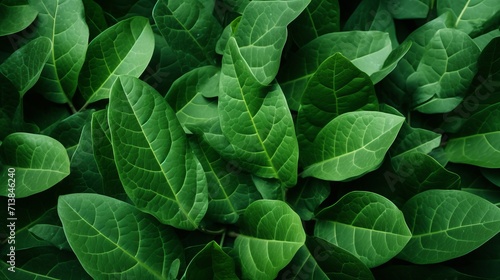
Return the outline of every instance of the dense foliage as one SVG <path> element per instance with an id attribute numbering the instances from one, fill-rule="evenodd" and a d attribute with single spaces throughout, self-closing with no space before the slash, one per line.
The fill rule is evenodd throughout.
<path id="1" fill-rule="evenodd" d="M 8 279 L 479 279 L 500 279 L 500 207 L 500 6 L 497 0 L 373 0 L 351 1 L 323 0 L 1 0 L 0 7 L 0 165 L 2 200 L 15 199 L 15 213 L 1 208 L 2 222 L 15 215 L 15 243 L 11 245 L 9 227 L 1 226 L 2 275 Z M 15 273 L 8 260 L 15 251 Z"/>

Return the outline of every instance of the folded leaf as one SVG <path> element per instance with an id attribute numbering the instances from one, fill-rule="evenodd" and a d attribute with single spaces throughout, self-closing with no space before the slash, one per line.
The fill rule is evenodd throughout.
<path id="1" fill-rule="evenodd" d="M 63 225 L 65 235 L 73 251 L 84 268 L 94 279 L 104 279 L 117 277 L 124 278 L 163 279 L 167 276 L 172 262 L 176 259 L 184 260 L 184 254 L 180 243 L 173 229 L 160 224 L 150 216 L 143 213 L 130 204 L 108 197 L 96 194 L 86 194 L 80 193 L 60 196 L 58 202 L 58 213 Z"/>
<path id="2" fill-rule="evenodd" d="M 463 191 L 453 190 L 429 190 L 413 197 L 403 206 L 402 210 L 412 234 L 410 241 L 398 257 L 416 264 L 425 264 L 443 262 L 466 254 L 475 249 L 500 232 L 500 208 L 480 197 Z"/>
<path id="3" fill-rule="evenodd" d="M 18 132 L 7 136 L 0 147 L 0 157 L 4 165 L 1 170 L 2 178 L 8 178 L 7 173 L 10 168 L 15 168 L 15 180 L 9 183 L 15 183 L 15 197 L 20 198 L 29 196 L 43 191 L 53 186 L 64 178 L 70 174 L 70 162 L 66 151 L 63 145 L 56 140 L 50 137 L 42 135 Z M 7 196 L 8 192 L 8 188 L 4 188 L 0 191 L 0 195 Z"/>
<path id="4" fill-rule="evenodd" d="M 112 85 L 117 79 L 119 75 L 127 75 L 139 77 L 146 68 L 152 56 L 154 48 L 154 36 L 150 25 L 148 19 L 141 17 L 132 17 L 116 24 L 110 27 L 93 39 L 88 48 L 86 58 L 79 79 L 79 88 L 83 97 L 86 101 L 85 106 L 96 101 L 109 98 Z M 108 50 L 115 50 L 111 52 Z"/>
<path id="5" fill-rule="evenodd" d="M 301 177 L 307 177 L 311 176 L 319 179 L 335 181 L 341 181 L 353 178 L 374 170 L 379 166 L 392 143 L 396 137 L 400 128 L 404 121 L 404 117 L 379 112 L 360 111 L 356 112 L 349 112 L 341 115 L 329 122 L 320 132 L 312 144 L 312 153 L 305 155 L 302 159 L 305 167 Z"/>
<path id="6" fill-rule="evenodd" d="M 39 13 L 38 17 L 37 32 L 39 36 L 46 37 L 52 41 L 51 50 L 51 54 L 44 68 L 40 78 L 39 85 L 43 89 L 42 93 L 48 100 L 59 103 L 67 103 L 72 104 L 71 100 L 77 87 L 78 77 L 85 59 L 85 54 L 87 50 L 89 37 L 89 30 L 84 17 L 84 7 L 81 0 L 29 0 L 31 6 L 35 8 Z"/>
<path id="7" fill-rule="evenodd" d="M 304 243 L 306 238 L 304 230 L 302 226 L 300 218 L 285 202 L 273 200 L 259 200 L 248 206 L 239 222 L 241 232 L 238 235 L 235 241 L 234 246 L 235 253 L 240 261 L 242 275 L 242 279 L 275 279 L 279 271 L 285 267 L 292 259 L 295 254 Z"/>
<path id="8" fill-rule="evenodd" d="M 345 195 L 333 205 L 326 208 L 317 213 L 316 217 L 317 221 L 314 231 L 314 235 L 344 249 L 360 259 L 363 263 L 369 267 L 374 267 L 382 264 L 388 261 L 398 254 L 405 246 L 411 238 L 411 233 L 407 226 L 402 212 L 388 199 L 380 195 L 370 192 L 358 191 L 354 191 Z"/>
<path id="9" fill-rule="evenodd" d="M 298 163 L 298 146 L 292 118 L 281 89 L 277 83 L 267 86 L 262 86 L 253 75 L 250 68 L 239 51 L 235 38 L 231 38 L 224 54 L 220 85 L 220 93 L 218 106 L 222 131 L 225 136 L 234 149 L 233 159 L 238 161 L 242 166 L 258 176 L 279 179 L 287 185 L 292 186 L 296 183 Z"/>
<path id="10" fill-rule="evenodd" d="M 201 165 L 195 157 L 188 145 L 186 136 L 172 109 L 158 93 L 151 87 L 138 79 L 128 76 L 122 76 L 117 80 L 111 92 L 108 116 L 114 156 L 120 179 L 128 196 L 140 210 L 152 214 L 162 222 L 179 228 L 192 230 L 197 228 L 207 209 L 208 201 L 206 177 Z"/>

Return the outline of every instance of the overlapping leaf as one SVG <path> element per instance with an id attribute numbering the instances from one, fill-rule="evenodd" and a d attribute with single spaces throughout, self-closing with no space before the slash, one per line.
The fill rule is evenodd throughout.
<path id="1" fill-rule="evenodd" d="M 141 210 L 152 214 L 164 223 L 183 229 L 196 229 L 207 209 L 208 202 L 206 178 L 201 165 L 195 157 L 189 147 L 183 130 L 172 109 L 158 93 L 148 85 L 138 79 L 128 76 L 121 76 L 114 86 L 111 93 L 108 117 L 115 160 L 120 179 L 128 196 L 136 205 Z"/>
<path id="2" fill-rule="evenodd" d="M 411 238 L 411 233 L 407 226 L 402 212 L 388 199 L 375 193 L 359 191 L 354 191 L 345 195 L 333 205 L 322 210 L 316 215 L 317 222 L 315 226 L 314 235 L 344 249 L 360 259 L 365 264 L 369 267 L 374 267 L 383 264 L 398 254 L 405 246 Z"/>
<path id="3" fill-rule="evenodd" d="M 500 21 L 500 8 L 498 4 L 495 0 L 457 0 L 453 1 L 449 0 L 437 1 L 437 10 L 438 14 L 450 12 L 454 15 L 455 19 L 454 27 L 474 37 L 481 34 L 490 28 L 497 28 Z"/>
<path id="4" fill-rule="evenodd" d="M 30 6 L 27 0 L 21 0 L 17 1 L 2 1 L 0 4 L 0 13 L 3 17 L 0 17 L 0 36 L 3 36 L 15 33 L 21 31 L 30 25 L 35 19 L 38 13 L 32 6 Z"/>
<path id="5" fill-rule="evenodd" d="M 235 272 L 235 264 L 233 259 L 223 251 L 219 245 L 213 241 L 211 241 L 191 260 L 182 279 L 188 280 L 209 279 L 221 279 L 234 280 L 239 279 Z"/>
<path id="6" fill-rule="evenodd" d="M 253 75 L 248 65 L 240 53 L 235 39 L 231 38 L 226 49 L 223 62 L 220 85 L 219 108 L 222 132 L 234 148 L 234 159 L 244 167 L 259 176 L 278 179 L 290 186 L 296 184 L 298 159 L 298 146 L 291 115 L 280 87 L 277 83 L 267 86 L 262 86 Z"/>

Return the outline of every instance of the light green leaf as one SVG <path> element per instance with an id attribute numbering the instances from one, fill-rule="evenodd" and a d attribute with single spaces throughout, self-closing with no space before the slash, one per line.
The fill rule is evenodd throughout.
<path id="1" fill-rule="evenodd" d="M 86 101 L 85 107 L 89 104 L 99 100 L 108 98 L 113 84 L 120 75 L 127 75 L 139 77 L 146 68 L 152 56 L 154 47 L 154 35 L 147 19 L 143 17 L 134 17 L 121 21 L 105 30 L 90 43 L 79 80 L 79 88 L 83 97 Z M 116 50 L 111 53 L 107 50 Z"/>
<path id="2" fill-rule="evenodd" d="M 112 198 L 96 194 L 71 194 L 59 197 L 57 209 L 63 226 L 66 237 L 73 251 L 84 268 L 94 279 L 132 278 L 155 279 L 165 279 L 172 263 L 175 259 L 183 260 L 184 256 L 182 247 L 173 229 L 160 224 L 149 216 L 141 212 L 131 205 Z"/>
<path id="3" fill-rule="evenodd" d="M 473 41 L 477 44 L 480 49 L 481 50 L 482 50 L 495 38 L 500 37 L 500 29 L 497 28 L 489 32 L 477 37 L 473 38 Z"/>
<path id="4" fill-rule="evenodd" d="M 327 33 L 338 32 L 340 31 L 340 13 L 338 0 L 311 0 L 310 4 L 303 11 L 290 25 L 290 29 L 291 35 L 296 44 L 301 47 L 316 38 Z"/>
<path id="5" fill-rule="evenodd" d="M 152 214 L 162 222 L 179 228 L 192 230 L 197 228 L 207 209 L 208 199 L 206 178 L 201 165 L 195 157 L 188 145 L 186 136 L 172 109 L 156 91 L 144 82 L 129 76 L 121 76 L 112 88 L 108 117 L 115 160 L 121 181 L 127 194 L 137 207 L 143 211 Z"/>
<path id="6" fill-rule="evenodd" d="M 469 164 L 489 168 L 500 168 L 500 102 L 486 108 L 471 116 L 463 125 L 461 130 L 456 134 L 451 136 L 445 147 L 445 150 L 451 162 Z"/>
<path id="7" fill-rule="evenodd" d="M 306 236 L 299 217 L 285 202 L 270 200 L 259 200 L 251 204 L 245 211 L 239 223 L 241 232 L 237 236 L 234 245 L 235 254 L 237 255 L 240 262 L 242 274 L 242 279 L 275 279 L 279 271 L 285 267 L 292 259 L 295 254 L 305 242 Z"/>
<path id="8" fill-rule="evenodd" d="M 401 44 L 391 52 L 385 61 L 381 69 L 370 76 L 371 80 L 375 84 L 381 81 L 393 71 L 397 66 L 399 62 L 406 54 L 410 49 L 413 41 L 405 41 Z"/>
<path id="9" fill-rule="evenodd" d="M 15 194 L 16 198 L 26 197 L 43 191 L 51 187 L 70 174 L 70 162 L 64 146 L 56 140 L 47 136 L 42 135 L 18 132 L 7 136 L 0 147 L 0 156 L 4 165 L 1 172 L 3 178 L 8 178 L 7 173 L 9 168 L 15 168 Z M 7 188 L 2 188 L 0 195 L 7 196 L 8 192 Z"/>
<path id="10" fill-rule="evenodd" d="M 396 137 L 401 126 L 404 121 L 404 117 L 379 112 L 360 111 L 356 112 L 349 112 L 341 115 L 334 119 L 322 129 L 312 144 L 313 148 L 313 152 L 302 157 L 305 168 L 301 177 L 307 177 L 311 176 L 319 179 L 335 181 L 341 181 L 360 176 L 377 168 L 381 163 L 388 149 Z"/>
<path id="11" fill-rule="evenodd" d="M 352 31 L 348 32 L 336 32 L 323 35 L 315 39 L 304 46 L 289 60 L 282 66 L 282 70 L 278 79 L 287 99 L 290 109 L 297 110 L 299 106 L 301 97 L 306 87 L 308 81 L 317 70 L 320 64 L 329 57 L 338 52 L 351 61 L 351 63 L 369 76 L 381 70 L 385 62 L 392 50 L 391 42 L 388 34 L 380 31 Z"/>
<path id="12" fill-rule="evenodd" d="M 194 152 L 204 169 L 207 179 L 208 191 L 210 199 L 208 205 L 206 216 L 212 220 L 220 223 L 231 224 L 236 223 L 240 215 L 251 202 L 261 198 L 254 184 L 250 175 L 224 159 L 200 137 L 191 137 L 189 142 Z"/>
<path id="13" fill-rule="evenodd" d="M 299 216 L 305 221 L 311 220 L 314 216 L 316 209 L 330 194 L 330 187 L 329 182 L 309 177 L 305 179 L 299 179 L 298 185 L 288 190 L 286 194 L 286 201 Z"/>
<path id="14" fill-rule="evenodd" d="M 231 159 L 236 160 L 244 168 L 259 176 L 266 178 L 277 178 L 289 186 L 293 186 L 297 179 L 298 157 L 298 146 L 291 114 L 287 106 L 285 98 L 278 84 L 274 83 L 269 86 L 262 86 L 253 75 L 250 68 L 239 51 L 235 38 L 231 38 L 224 54 L 220 84 L 219 109 L 221 130 L 235 150 Z"/>
<path id="15" fill-rule="evenodd" d="M 425 264 L 443 262 L 466 254 L 475 249 L 500 232 L 500 208 L 480 197 L 463 191 L 453 190 L 430 190 L 419 194 L 410 199 L 402 208 L 413 236 L 407 245 L 398 257 L 416 264 Z"/>
<path id="16" fill-rule="evenodd" d="M 374 279 L 370 269 L 355 256 L 347 251 L 320 238 L 312 237 L 307 237 L 305 245 L 300 248 L 288 266 L 283 269 L 280 273 L 280 279 L 311 279 L 318 280 L 341 279 L 357 279 L 361 280 L 370 279 Z"/>
<path id="17" fill-rule="evenodd" d="M 263 199 L 278 200 L 283 201 L 285 196 L 285 190 L 286 190 L 279 180 L 273 179 L 267 179 L 256 176 L 251 176 L 256 188 L 262 197 Z"/>
<path id="18" fill-rule="evenodd" d="M 316 216 L 317 221 L 314 231 L 314 235 L 344 249 L 360 259 L 366 265 L 371 268 L 382 264 L 388 261 L 398 254 L 405 246 L 411 238 L 411 233 L 407 226 L 402 212 L 388 199 L 380 195 L 371 192 L 359 191 L 354 191 L 345 195 L 334 204 L 318 212 Z"/>
<path id="19" fill-rule="evenodd" d="M 40 239 L 48 242 L 54 246 L 61 250 L 65 250 L 72 251 L 68 243 L 64 234 L 63 228 L 60 226 L 48 224 L 37 224 L 29 229 L 29 232 L 35 236 Z"/>
<path id="20" fill-rule="evenodd" d="M 282 51 L 286 41 L 287 35 L 287 25 L 295 19 L 307 6 L 311 0 L 299 0 L 273 1 L 259 0 L 257 1 L 252 1 L 246 6 L 234 36 L 241 53 L 242 58 L 246 62 L 257 82 L 266 85 L 273 81 L 279 69 Z"/>
<path id="21" fill-rule="evenodd" d="M 239 279 L 235 272 L 235 264 L 233 259 L 223 251 L 219 245 L 213 241 L 211 241 L 192 259 L 188 266 L 184 275 L 181 279 L 190 280 L 208 279 L 235 280 Z"/>
<path id="22" fill-rule="evenodd" d="M 390 12 L 395 19 L 409 19 L 426 18 L 435 1 L 433 0 L 401 0 L 397 1 L 383 0 L 386 3 L 388 11 Z"/>
<path id="23" fill-rule="evenodd" d="M 336 117 L 344 113 L 360 110 L 378 110 L 378 102 L 373 85 L 368 75 L 358 69 L 347 59 L 338 52 L 323 62 L 309 80 L 302 96 L 297 118 L 297 131 L 301 154 L 310 154 L 314 148 L 312 144 L 321 130 L 332 120 Z"/>
<path id="24" fill-rule="evenodd" d="M 454 15 L 455 19 L 454 27 L 468 34 L 472 37 L 479 35 L 491 28 L 497 28 L 500 23 L 500 7 L 497 1 L 493 0 L 441 0 L 437 2 L 437 12 L 439 15 L 447 12 L 451 12 Z"/>
<path id="25" fill-rule="evenodd" d="M 215 53 L 215 46 L 219 37 L 222 32 L 222 27 L 213 15 L 215 1 L 187 0 L 161 0 L 157 2 L 153 12 L 153 16 L 158 28 L 170 46 L 175 50 L 179 50 L 188 53 L 194 57 L 202 64 L 215 64 L 216 60 Z"/>
<path id="26" fill-rule="evenodd" d="M 0 36 L 4 36 L 16 33 L 28 27 L 35 19 L 38 13 L 32 6 L 30 6 L 27 0 L 15 0 L 13 1 L 2 1 L 0 4 L 0 15 L 2 15 L 0 18 Z"/>
<path id="27" fill-rule="evenodd" d="M 22 97 L 38 80 L 51 51 L 52 45 L 51 41 L 47 38 L 42 37 L 33 40 L 16 51 L 5 60 L 0 66 L 0 73 L 4 74 L 6 78 L 10 80 Z"/>
<path id="28" fill-rule="evenodd" d="M 413 105 L 419 111 L 425 113 L 445 113 L 454 109 L 462 100 L 477 70 L 476 63 L 480 53 L 479 49 L 469 36 L 462 32 L 451 28 L 445 28 L 437 31 L 426 46 L 424 53 L 417 67 L 415 72 L 408 77 L 407 84 L 409 89 L 413 94 Z"/>
<path id="29" fill-rule="evenodd" d="M 85 59 L 85 55 L 88 46 L 89 32 L 84 15 L 84 7 L 81 0 L 30 0 L 30 5 L 39 12 L 37 30 L 38 36 L 49 38 L 52 42 L 51 54 L 43 70 L 38 85 L 44 89 L 42 93 L 48 100 L 59 103 L 68 103 L 72 106 L 71 100 L 77 87 L 78 77 Z"/>

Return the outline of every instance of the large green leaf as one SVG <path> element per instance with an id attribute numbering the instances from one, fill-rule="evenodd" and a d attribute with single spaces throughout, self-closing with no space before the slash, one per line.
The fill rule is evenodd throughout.
<path id="1" fill-rule="evenodd" d="M 395 19 L 409 19 L 422 18 L 426 18 L 435 1 L 431 0 L 408 0 L 390 1 L 384 0 L 386 3 L 388 11 L 390 12 Z"/>
<path id="2" fill-rule="evenodd" d="M 35 39 L 16 51 L 5 60 L 0 66 L 0 73 L 4 74 L 16 87 L 22 97 L 36 82 L 37 82 L 44 66 L 50 54 L 52 43 L 48 38 L 43 37 Z"/>
<path id="3" fill-rule="evenodd" d="M 159 0 L 156 4 L 153 15 L 158 28 L 170 46 L 176 50 L 181 50 L 195 57 L 200 63 L 209 64 L 215 64 L 216 60 L 215 53 L 215 45 L 222 31 L 222 27 L 213 15 L 215 1 L 187 0 Z"/>
<path id="4" fill-rule="evenodd" d="M 454 27 L 474 37 L 483 33 L 490 28 L 497 28 L 500 23 L 500 7 L 497 1 L 493 0 L 441 0 L 437 2 L 437 10 L 438 14 L 450 12 L 454 15 L 455 19 Z"/>
<path id="5" fill-rule="evenodd" d="M 189 280 L 210 279 L 239 280 L 235 272 L 235 264 L 233 259 L 223 251 L 219 245 L 213 241 L 211 241 L 192 259 L 188 266 L 184 275 L 181 279 Z"/>
<path id="6" fill-rule="evenodd" d="M 461 31 L 450 28 L 446 28 L 437 31 L 425 47 L 424 53 L 414 73 L 409 76 L 407 82 L 408 88 L 413 94 L 413 105 L 419 111 L 425 113 L 445 113 L 454 109 L 462 100 L 477 70 L 476 64 L 480 53 L 479 49 L 469 36 Z"/>
<path id="7" fill-rule="evenodd" d="M 70 174 L 70 162 L 64 146 L 56 140 L 50 137 L 42 135 L 18 132 L 7 136 L 0 147 L 0 156 L 4 165 L 1 170 L 2 178 L 8 178 L 7 173 L 10 168 L 15 168 L 15 180 L 11 182 L 15 184 L 15 197 L 22 198 L 41 192 L 51 187 Z M 8 192 L 8 188 L 4 188 L 0 191 L 0 195 L 7 196 Z"/>
<path id="8" fill-rule="evenodd" d="M 38 13 L 32 6 L 30 6 L 27 0 L 13 0 L 9 1 L 2 1 L 0 4 L 0 15 L 2 15 L 0 18 L 0 36 L 3 36 L 15 33 L 21 31 L 29 26 L 35 19 Z"/>
<path id="9" fill-rule="evenodd" d="M 183 229 L 196 229 L 207 209 L 208 201 L 206 178 L 201 165 L 195 157 L 188 145 L 185 134 L 172 109 L 156 91 L 144 82 L 129 76 L 121 76 L 113 87 L 110 98 L 110 106 L 108 110 L 108 117 L 115 160 L 120 178 L 127 194 L 140 210 L 152 214 L 164 223 Z"/>
<path id="10" fill-rule="evenodd" d="M 310 176 L 325 180 L 342 181 L 362 175 L 375 169 L 379 166 L 392 143 L 396 137 L 400 128 L 404 121 L 403 117 L 380 112 L 361 111 L 345 113 L 335 118 L 322 129 L 312 144 L 313 148 L 311 154 L 304 155 L 302 159 L 305 168 L 301 176 L 306 177 Z"/>
<path id="11" fill-rule="evenodd" d="M 285 267 L 292 259 L 295 254 L 304 243 L 306 238 L 304 230 L 302 226 L 300 218 L 285 202 L 272 200 L 259 200 L 251 204 L 245 211 L 239 223 L 241 232 L 237 236 L 234 245 L 235 254 L 237 255 L 240 262 L 243 279 L 275 279 L 279 271 Z"/>
<path id="12" fill-rule="evenodd" d="M 451 162 L 470 164 L 488 168 L 500 168 L 500 102 L 486 108 L 471 116 L 463 125 L 461 130 L 456 134 L 451 136 L 450 140 L 446 144 L 445 150 Z"/>
<path id="13" fill-rule="evenodd" d="M 355 256 L 347 251 L 320 238 L 312 237 L 307 237 L 305 245 L 300 248 L 288 266 L 283 269 L 280 273 L 280 279 L 312 279 L 317 280 L 340 279 L 358 279 L 362 280 L 367 279 L 374 279 L 372 274 L 369 268 Z"/>
<path id="14" fill-rule="evenodd" d="M 412 234 L 412 238 L 404 249 L 397 257 L 417 264 L 438 263 L 464 255 L 475 249 L 500 232 L 500 208 L 480 197 L 463 191 L 453 190 L 429 190 L 413 197 L 403 206 L 402 210 Z"/>
<path id="15" fill-rule="evenodd" d="M 291 35 L 295 42 L 300 47 L 306 44 L 312 40 L 324 34 L 340 31 L 340 13 L 338 0 L 311 0 L 311 1 L 300 15 L 290 25 L 290 29 Z"/>
<path id="16" fill-rule="evenodd" d="M 273 81 L 279 69 L 282 51 L 286 41 L 287 35 L 287 25 L 295 19 L 306 7 L 311 0 L 298 0 L 276 1 L 256 0 L 258 1 L 252 1 L 246 6 L 234 36 L 241 53 L 241 55 L 248 65 L 257 82 L 266 85 Z"/>
<path id="17" fill-rule="evenodd" d="M 88 48 L 86 57 L 79 80 L 79 88 L 83 97 L 86 101 L 85 106 L 93 102 L 103 99 L 109 98 L 112 85 L 120 75 L 130 75 L 138 78 L 146 68 L 152 56 L 154 47 L 154 35 L 147 19 L 143 17 L 132 17 L 116 24 L 110 27 L 96 37 L 90 44 Z"/>
<path id="18" fill-rule="evenodd" d="M 406 223 L 402 212 L 388 199 L 380 195 L 370 192 L 358 191 L 354 191 L 347 194 L 334 204 L 320 211 L 316 216 L 317 221 L 314 231 L 314 235 L 346 250 L 357 257 L 365 264 L 369 267 L 373 267 L 383 264 L 398 254 L 405 246 L 411 238 L 411 233 Z"/>
<path id="19" fill-rule="evenodd" d="M 192 137 L 189 142 L 194 152 L 204 169 L 207 178 L 208 192 L 210 198 L 206 215 L 207 217 L 216 222 L 229 224 L 236 223 L 240 215 L 250 203 L 261 198 L 252 180 L 251 175 L 238 168 L 222 158 L 211 146 L 199 137 Z"/>
<path id="20" fill-rule="evenodd" d="M 153 279 L 164 279 L 168 273 L 172 262 L 176 259 L 184 260 L 183 249 L 174 231 L 170 228 L 160 224 L 150 216 L 141 212 L 131 205 L 112 198 L 96 194 L 71 194 L 59 197 L 57 209 L 63 226 L 66 237 L 73 251 L 84 268 L 94 279 L 132 278 Z"/>
<path id="21" fill-rule="evenodd" d="M 43 95 L 48 99 L 54 102 L 72 104 L 71 100 L 77 87 L 78 77 L 85 59 L 85 55 L 88 46 L 89 32 L 84 15 L 84 7 L 81 0 L 29 0 L 30 4 L 39 12 L 37 30 L 39 36 L 46 37 L 52 41 L 51 55 L 48 60 L 41 75 L 39 83 L 40 88 L 43 88 Z"/>
<path id="22" fill-rule="evenodd" d="M 383 68 L 385 61 L 390 54 L 392 50 L 391 42 L 388 34 L 380 31 L 352 31 L 348 32 L 336 32 L 323 35 L 313 40 L 301 48 L 292 58 L 282 65 L 282 70 L 278 78 L 285 94 L 290 107 L 294 110 L 298 109 L 301 97 L 304 91 L 308 81 L 315 72 L 319 66 L 324 60 L 338 52 L 350 60 L 352 64 L 370 76 Z"/>
<path id="23" fill-rule="evenodd" d="M 301 154 L 309 154 L 314 147 L 312 144 L 320 131 L 325 126 L 336 117 L 346 112 L 361 110 L 378 110 L 378 102 L 373 85 L 368 75 L 358 69 L 347 59 L 338 52 L 325 60 L 311 77 L 308 82 L 301 100 L 297 118 L 297 131 Z"/>
<path id="24" fill-rule="evenodd" d="M 222 132 L 234 148 L 234 159 L 252 172 L 261 177 L 278 179 L 290 186 L 294 185 L 297 179 L 298 153 L 298 146 L 293 121 L 284 96 L 277 82 L 267 86 L 262 86 L 253 75 L 250 68 L 239 51 L 235 38 L 231 38 L 226 49 L 223 60 L 220 84 L 219 109 Z"/>

